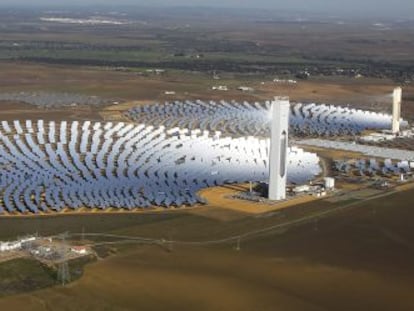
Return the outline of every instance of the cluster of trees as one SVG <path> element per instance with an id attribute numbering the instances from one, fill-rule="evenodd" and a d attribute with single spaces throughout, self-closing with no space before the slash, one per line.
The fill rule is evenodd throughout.
<path id="1" fill-rule="evenodd" d="M 410 65 L 378 64 L 363 64 L 349 65 L 344 69 L 338 69 L 338 64 L 328 65 L 315 65 L 291 63 L 253 62 L 233 61 L 198 59 L 184 59 L 177 61 L 162 61 L 158 62 L 144 61 L 112 61 L 100 59 L 63 58 L 41 57 L 22 57 L 17 59 L 34 62 L 73 65 L 98 66 L 113 67 L 115 68 L 124 67 L 177 69 L 191 71 L 211 72 L 215 70 L 227 72 L 258 74 L 290 75 L 300 79 L 306 79 L 311 76 L 344 76 L 355 77 L 360 76 L 378 78 L 389 78 L 399 82 L 403 82 L 414 81 L 414 66 Z"/>

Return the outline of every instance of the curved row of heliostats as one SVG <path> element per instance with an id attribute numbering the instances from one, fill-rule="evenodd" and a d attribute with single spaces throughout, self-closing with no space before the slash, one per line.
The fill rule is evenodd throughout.
<path id="1" fill-rule="evenodd" d="M 202 202 L 196 193 L 202 188 L 231 182 L 264 181 L 268 179 L 268 160 L 269 140 L 250 137 L 237 138 L 221 137 L 219 133 L 211 133 L 207 131 L 147 126 L 142 124 L 76 122 L 46 123 L 41 120 L 36 122 L 26 121 L 2 122 L 0 128 L 0 191 L 3 195 L 0 211 L 33 212 L 85 207 L 106 209 L 110 207 L 121 208 L 147 207 L 151 205 L 177 206 Z M 320 173 L 319 160 L 317 156 L 297 148 L 291 148 L 289 153 L 288 178 L 290 182 L 302 183 Z"/>
<path id="2" fill-rule="evenodd" d="M 352 172 L 356 173 L 360 175 L 378 175 L 376 174 L 385 175 L 397 175 L 409 173 L 412 171 L 411 164 L 408 160 L 400 161 L 393 161 L 390 159 L 386 159 L 382 162 L 380 162 L 374 158 L 369 159 L 351 160 L 338 160 L 334 162 L 334 169 L 342 173 L 348 174 Z"/>
<path id="3" fill-rule="evenodd" d="M 250 103 L 244 102 L 240 103 L 233 101 L 207 102 L 199 101 L 169 102 L 138 106 L 129 110 L 126 114 L 132 121 L 148 124 L 162 124 L 168 128 L 175 127 L 194 129 L 198 128 L 202 130 L 219 131 L 233 137 L 238 136 L 268 136 L 270 128 L 270 102 L 258 103 Z M 342 135 L 356 135 L 367 129 L 390 129 L 392 120 L 391 115 L 329 105 L 305 104 L 298 103 L 291 106 L 290 121 L 290 132 L 297 135 L 337 136 Z M 402 120 L 402 126 L 408 124 Z"/>

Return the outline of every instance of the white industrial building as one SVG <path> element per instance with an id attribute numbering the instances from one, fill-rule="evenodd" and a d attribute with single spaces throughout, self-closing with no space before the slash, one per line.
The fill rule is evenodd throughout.
<path id="1" fill-rule="evenodd" d="M 217 86 L 213 86 L 212 89 L 212 90 L 221 91 L 228 91 L 228 87 L 225 85 L 221 85 Z"/>
<path id="2" fill-rule="evenodd" d="M 252 92 L 255 90 L 251 87 L 243 86 L 241 86 L 237 88 L 239 91 L 246 92 Z"/>
<path id="3" fill-rule="evenodd" d="M 37 239 L 34 237 L 26 237 L 28 238 L 23 238 L 19 240 L 6 242 L 0 242 L 0 252 L 5 252 L 9 251 L 20 250 L 26 244 L 34 241 Z"/>
<path id="4" fill-rule="evenodd" d="M 331 177 L 325 177 L 324 180 L 324 185 L 326 190 L 333 190 L 335 187 L 335 179 Z"/>
<path id="5" fill-rule="evenodd" d="M 69 250 L 74 253 L 80 255 L 85 255 L 87 254 L 87 250 L 86 247 L 82 246 L 74 246 Z"/>
<path id="6" fill-rule="evenodd" d="M 297 194 L 306 193 L 311 191 L 311 186 L 309 185 L 299 185 L 301 186 L 297 186 L 292 189 L 293 193 Z"/>
<path id="7" fill-rule="evenodd" d="M 12 242 L 0 242 L 0 252 L 12 251 L 21 249 L 22 245 L 23 244 L 19 241 L 16 241 Z"/>

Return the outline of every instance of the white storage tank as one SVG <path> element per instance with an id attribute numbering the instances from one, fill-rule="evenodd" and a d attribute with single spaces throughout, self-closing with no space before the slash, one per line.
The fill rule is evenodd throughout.
<path id="1" fill-rule="evenodd" d="M 324 181 L 325 187 L 327 190 L 331 190 L 335 188 L 335 179 L 331 177 L 327 177 L 323 179 L 325 180 Z"/>

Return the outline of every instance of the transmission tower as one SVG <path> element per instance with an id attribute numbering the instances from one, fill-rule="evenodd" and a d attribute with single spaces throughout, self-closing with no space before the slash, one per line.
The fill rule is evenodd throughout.
<path id="1" fill-rule="evenodd" d="M 241 238 L 240 236 L 237 238 L 235 250 L 238 251 L 242 250 L 241 249 Z"/>
<path id="2" fill-rule="evenodd" d="M 71 279 L 69 267 L 67 257 L 68 247 L 66 241 L 68 235 L 67 231 L 59 236 L 61 240 L 61 244 L 58 251 L 59 262 L 58 263 L 57 278 L 57 282 L 64 286 L 69 283 L 70 283 Z"/>

